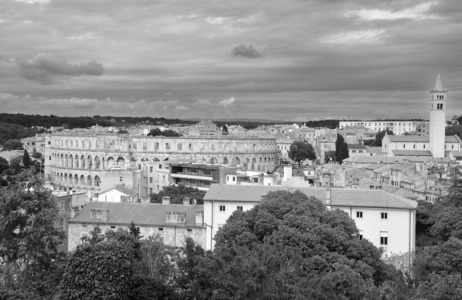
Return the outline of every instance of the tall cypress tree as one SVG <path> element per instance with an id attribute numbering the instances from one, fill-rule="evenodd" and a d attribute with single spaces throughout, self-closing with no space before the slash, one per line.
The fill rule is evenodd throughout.
<path id="1" fill-rule="evenodd" d="M 24 153 L 22 161 L 24 166 L 24 168 L 28 169 L 31 165 L 32 161 L 27 150 L 24 150 Z"/>
<path id="2" fill-rule="evenodd" d="M 335 155 L 336 159 L 337 162 L 342 163 L 344 159 L 348 158 L 349 157 L 348 146 L 346 142 L 344 140 L 343 136 L 339 134 L 337 134 L 336 147 Z"/>

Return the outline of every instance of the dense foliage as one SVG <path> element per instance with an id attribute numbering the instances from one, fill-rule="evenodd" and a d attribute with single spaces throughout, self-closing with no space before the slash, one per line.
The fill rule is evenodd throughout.
<path id="1" fill-rule="evenodd" d="M 329 212 L 319 199 L 310 198 L 300 192 L 277 191 L 268 194 L 261 204 L 246 212 L 236 211 L 217 234 L 215 249 L 212 256 L 206 258 L 207 263 L 203 265 L 207 267 L 212 276 L 207 298 L 216 299 L 372 299 L 378 299 L 384 285 L 396 286 L 400 283 L 395 269 L 381 261 L 381 252 L 368 241 L 359 239 L 359 234 L 354 222 L 346 213 L 337 210 Z"/>
<path id="2" fill-rule="evenodd" d="M 382 141 L 385 134 L 386 132 L 388 136 L 389 135 L 394 135 L 393 131 L 389 130 L 386 130 L 378 132 L 375 139 L 375 143 L 372 145 L 369 146 L 374 146 L 381 147 L 382 145 Z"/>
<path id="3" fill-rule="evenodd" d="M 158 128 L 153 128 L 148 134 L 148 136 L 153 136 L 153 137 L 157 136 L 174 137 L 179 137 L 182 135 L 176 131 L 172 130 L 166 130 L 162 131 Z"/>
<path id="4" fill-rule="evenodd" d="M 11 140 L 16 140 L 21 139 L 26 137 L 35 136 L 35 134 L 44 132 L 42 131 L 44 130 L 37 129 L 36 127 L 30 128 L 26 128 L 20 125 L 4 123 L 0 122 L 0 144 L 4 144 L 6 141 Z"/>
<path id="5" fill-rule="evenodd" d="M 60 274 L 60 264 L 61 258 L 58 249 L 64 238 L 64 233 L 53 226 L 58 217 L 56 205 L 50 191 L 44 188 L 41 179 L 28 170 L 14 176 L 8 185 L 0 188 L 0 256 L 2 260 L 0 276 L 0 293 L 14 297 L 29 299 L 31 294 L 41 298 L 51 297 L 54 291 L 56 277 Z"/>
<path id="6" fill-rule="evenodd" d="M 419 202 L 417 213 L 417 248 L 415 264 L 415 270 L 417 287 L 416 296 L 427 299 L 462 299 L 462 196 L 462 177 L 460 172 L 455 168 L 453 176 L 453 184 L 450 190 L 449 195 L 441 199 L 434 204 L 426 202 Z"/>
<path id="7" fill-rule="evenodd" d="M 23 150 L 23 146 L 21 142 L 22 141 L 20 141 L 16 139 L 11 139 L 6 141 L 5 141 L 2 146 L 2 151 L 20 150 Z"/>
<path id="8" fill-rule="evenodd" d="M 337 134 L 337 139 L 335 145 L 336 150 L 335 151 L 335 157 L 337 162 L 342 163 L 344 159 L 348 158 L 349 156 L 349 152 L 348 145 L 344 140 L 343 136 L 339 134 Z"/>
<path id="9" fill-rule="evenodd" d="M 454 126 L 447 126 L 445 129 L 445 135 L 448 136 L 452 136 L 456 135 L 460 138 L 462 139 L 462 126 L 456 125 L 452 125 Z"/>
<path id="10" fill-rule="evenodd" d="M 184 186 L 186 185 L 178 184 L 180 185 L 164 186 L 162 191 L 157 194 L 154 193 L 150 195 L 151 199 L 151 203 L 162 203 L 162 197 L 166 196 L 170 197 L 170 204 L 182 204 L 185 197 L 189 197 L 190 201 L 195 200 L 197 204 L 203 204 L 203 199 L 206 193 L 207 192 L 199 190 L 196 188 L 190 187 Z"/>
<path id="11" fill-rule="evenodd" d="M 316 159 L 316 155 L 313 147 L 311 144 L 300 141 L 295 141 L 291 144 L 290 149 L 288 154 L 290 159 L 296 162 L 297 162 L 300 167 L 301 161 L 308 159 L 309 160 L 314 160 Z"/>

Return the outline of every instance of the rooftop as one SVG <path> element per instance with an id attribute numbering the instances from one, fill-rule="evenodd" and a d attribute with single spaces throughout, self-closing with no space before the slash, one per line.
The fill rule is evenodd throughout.
<path id="1" fill-rule="evenodd" d="M 203 201 L 225 201 L 248 202 L 259 202 L 267 194 L 272 191 L 283 190 L 294 192 L 298 190 L 310 197 L 314 197 L 320 200 L 325 204 L 326 198 L 326 190 L 323 188 L 294 188 L 271 186 L 240 186 L 213 184 L 205 196 Z M 369 207 L 392 208 L 417 209 L 417 202 L 379 190 L 355 189 L 337 189 L 333 188 L 331 192 L 331 206 L 338 206 Z"/>
<path id="2" fill-rule="evenodd" d="M 181 205 L 171 204 L 167 205 L 150 203 L 146 204 L 138 203 L 124 203 L 102 202 L 89 202 L 78 213 L 74 218 L 69 220 L 69 223 L 94 223 L 98 222 L 90 218 L 91 209 L 108 209 L 109 211 L 107 221 L 98 221 L 99 223 L 111 224 L 130 225 L 133 220 L 136 226 L 166 226 L 166 212 L 179 212 L 186 213 L 186 219 L 185 226 L 189 226 L 191 227 L 196 225 L 196 213 L 199 211 L 203 211 L 203 205 Z"/>

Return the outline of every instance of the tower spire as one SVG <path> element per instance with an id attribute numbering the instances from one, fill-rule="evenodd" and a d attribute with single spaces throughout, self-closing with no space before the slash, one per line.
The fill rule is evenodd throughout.
<path id="1" fill-rule="evenodd" d="M 439 72 L 435 83 L 435 84 L 434 88 L 430 91 L 435 92 L 445 92 L 447 91 L 444 87 L 442 82 L 440 73 Z"/>

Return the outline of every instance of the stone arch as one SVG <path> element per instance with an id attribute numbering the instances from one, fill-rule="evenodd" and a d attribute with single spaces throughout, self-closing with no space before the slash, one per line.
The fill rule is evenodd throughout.
<path id="1" fill-rule="evenodd" d="M 67 167 L 71 167 L 73 166 L 69 166 L 68 159 L 69 161 L 69 158 L 67 154 L 65 154 L 64 159 L 64 166 Z M 72 157 L 72 156 L 73 155 L 69 156 Z"/>
<path id="2" fill-rule="evenodd" d="M 79 184 L 81 185 L 85 185 L 85 176 L 83 175 L 80 176 Z"/>
<path id="3" fill-rule="evenodd" d="M 68 182 L 68 174 L 66 173 L 64 173 L 63 182 Z"/>
<path id="4" fill-rule="evenodd" d="M 95 175 L 94 180 L 94 186 L 100 186 L 100 177 L 97 175 Z"/>
<path id="5" fill-rule="evenodd" d="M 74 158 L 74 168 L 79 168 L 79 159 L 78 155 L 75 155 Z"/>
<path id="6" fill-rule="evenodd" d="M 155 157 L 154 159 L 153 157 L 153 162 L 157 162 L 161 161 L 159 158 Z"/>
<path id="7" fill-rule="evenodd" d="M 89 175 L 87 177 L 87 182 L 85 183 L 89 186 L 92 186 L 92 177 L 93 176 Z"/>
<path id="8" fill-rule="evenodd" d="M 240 165 L 241 163 L 241 161 L 239 157 L 236 157 L 235 159 L 235 163 L 236 165 Z"/>
<path id="9" fill-rule="evenodd" d="M 75 174 L 74 177 L 73 183 L 74 185 L 78 185 L 78 180 L 79 178 L 77 174 Z"/>
<path id="10" fill-rule="evenodd" d="M 149 159 L 144 157 L 144 158 L 141 159 L 142 162 L 149 161 Z"/>
<path id="11" fill-rule="evenodd" d="M 210 163 L 213 164 L 217 164 L 217 159 L 214 157 L 213 156 L 210 160 Z"/>
<path id="12" fill-rule="evenodd" d="M 118 157 L 116 164 L 117 162 L 117 166 L 122 167 L 126 166 L 125 165 L 125 159 L 122 157 Z"/>
<path id="13" fill-rule="evenodd" d="M 85 169 L 86 161 L 86 159 L 84 155 L 81 155 L 80 160 L 80 167 L 83 169 Z"/>
<path id="14" fill-rule="evenodd" d="M 168 161 L 169 159 L 167 156 L 164 160 L 164 161 Z"/>
<path id="15" fill-rule="evenodd" d="M 93 160 L 91 155 L 88 155 L 87 159 L 88 163 L 88 168 L 90 171 L 93 167 Z"/>
<path id="16" fill-rule="evenodd" d="M 227 158 L 225 158 L 227 157 L 223 158 L 223 164 L 228 164 L 229 162 Z"/>
<path id="17" fill-rule="evenodd" d="M 106 160 L 106 168 L 112 168 L 114 163 L 114 158 L 112 157 L 108 157 Z"/>
<path id="18" fill-rule="evenodd" d="M 100 169 L 101 165 L 101 158 L 100 160 L 99 156 L 95 156 L 94 161 L 95 162 L 94 167 L 96 169 Z"/>

